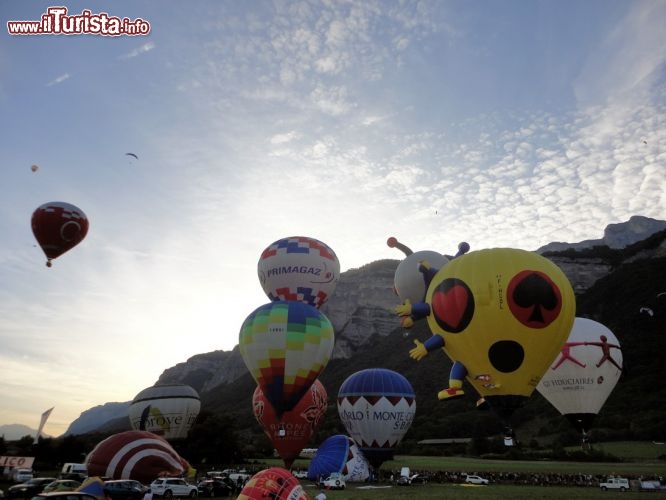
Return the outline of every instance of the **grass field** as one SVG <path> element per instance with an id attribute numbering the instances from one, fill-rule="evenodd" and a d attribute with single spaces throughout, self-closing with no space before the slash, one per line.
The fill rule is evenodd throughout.
<path id="1" fill-rule="evenodd" d="M 401 487 L 397 486 L 371 489 L 349 485 L 345 490 L 331 491 L 326 491 L 327 500 L 380 500 L 403 499 L 407 497 L 411 499 L 456 500 L 460 499 L 481 500 L 544 500 L 563 499 L 570 500 L 603 498 L 607 500 L 621 494 L 613 492 L 604 492 L 597 488 L 553 487 L 496 485 L 480 486 L 475 486 L 428 484 Z M 314 498 L 319 491 L 313 486 L 303 484 L 310 498 Z M 666 498 L 666 494 L 658 493 L 648 498 L 660 499 Z M 633 492 L 623 494 L 634 496 Z"/>

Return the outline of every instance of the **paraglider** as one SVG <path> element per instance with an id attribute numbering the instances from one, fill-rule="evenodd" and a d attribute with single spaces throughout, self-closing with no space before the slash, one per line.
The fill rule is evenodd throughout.
<path id="1" fill-rule="evenodd" d="M 412 423 L 416 409 L 415 392 L 408 380 L 402 375 L 394 371 L 382 368 L 374 368 L 358 371 L 347 378 L 340 387 L 337 399 L 338 414 L 348 433 L 357 444 L 363 454 L 373 467 L 379 468 L 383 462 L 392 458 L 394 447 L 400 442 Z"/>
<path id="2" fill-rule="evenodd" d="M 77 245 L 85 238 L 89 226 L 87 217 L 81 209 L 71 204 L 63 202 L 49 202 L 38 207 L 32 214 L 31 225 L 34 236 L 47 257 L 47 267 L 51 267 L 53 260 Z"/>
<path id="3" fill-rule="evenodd" d="M 155 434 L 145 431 L 127 431 L 114 434 L 98 443 L 88 455 L 85 460 L 89 476 L 97 476 L 115 479 L 133 479 L 148 484 L 159 475 L 166 475 L 179 476 L 191 470 L 190 464 L 177 453 L 165 439 Z"/>
<path id="4" fill-rule="evenodd" d="M 272 467 L 258 472 L 251 477 L 241 491 L 236 500 L 309 500 L 309 497 L 298 480 L 291 472 L 285 469 L 277 467 Z"/>
<path id="5" fill-rule="evenodd" d="M 317 430 L 326 413 L 328 400 L 326 390 L 319 380 L 315 380 L 298 403 L 292 410 L 284 412 L 281 417 L 277 416 L 272 406 L 259 386 L 256 388 L 253 397 L 253 409 L 254 415 L 282 459 L 287 469 L 291 469 L 292 464 Z"/>
<path id="6" fill-rule="evenodd" d="M 335 289 L 340 273 L 340 264 L 335 253 L 328 245 L 314 238 L 298 236 L 279 239 L 267 247 L 262 253 L 258 263 L 258 277 L 264 291 L 271 300 L 300 301 L 318 308 L 327 301 Z"/>
<path id="7" fill-rule="evenodd" d="M 622 373 L 622 353 L 617 338 L 606 326 L 593 320 L 577 317 L 566 342 L 539 383 L 537 389 L 583 436 L 583 445 L 586 445 L 592 423 L 616 385 Z"/>
<path id="8" fill-rule="evenodd" d="M 138 160 L 138 156 L 136 154 L 132 153 L 126 153 L 126 156 L 130 156 Z"/>
<path id="9" fill-rule="evenodd" d="M 185 438 L 199 413 L 201 404 L 198 392 L 186 384 L 176 384 L 172 385 L 158 385 L 147 388 L 138 393 L 130 404 L 129 411 L 130 424 L 134 430 L 144 430 L 163 436 L 166 440 Z"/>
<path id="10" fill-rule="evenodd" d="M 328 363 L 334 344 L 334 332 L 332 324 L 326 316 L 314 307 L 302 302 L 286 301 L 275 301 L 259 307 L 248 316 L 241 327 L 239 337 L 239 348 L 246 366 L 275 411 L 278 418 L 285 412 L 293 409 L 298 403 Z"/>
<path id="11" fill-rule="evenodd" d="M 361 482 L 367 480 L 370 476 L 369 464 L 353 439 L 345 435 L 340 434 L 331 436 L 321 443 L 310 463 L 308 470 L 308 480 L 317 481 L 319 477 L 325 477 L 335 472 L 340 473 L 346 481 L 353 482 Z"/>
<path id="12" fill-rule="evenodd" d="M 430 283 L 425 303 L 397 306 L 395 310 L 398 315 L 411 321 L 426 317 L 433 336 L 423 343 L 415 339 L 416 347 L 410 351 L 410 356 L 418 361 L 434 350 L 442 348 L 454 363 L 449 378 L 449 387 L 437 393 L 440 400 L 464 395 L 462 385 L 465 378 L 505 422 L 509 417 L 531 394 L 543 374 L 569 334 L 575 314 L 575 296 L 570 283 L 562 271 L 552 262 L 536 253 L 516 249 L 498 248 L 476 251 L 456 258 L 436 273 Z"/>

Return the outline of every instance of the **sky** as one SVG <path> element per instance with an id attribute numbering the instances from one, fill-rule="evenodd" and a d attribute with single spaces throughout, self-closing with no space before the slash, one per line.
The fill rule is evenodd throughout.
<path id="1" fill-rule="evenodd" d="M 639 215 L 666 220 L 666 3 L 658 0 L 521 1 L 517 0 L 348 1 L 340 0 L 207 1 L 4 1 L 0 5 L 0 235 L 0 424 L 21 423 L 37 429 L 42 411 L 55 406 L 43 432 L 59 437 L 83 411 L 106 402 L 127 401 L 156 382 L 164 370 L 201 353 L 235 348 L 243 319 L 267 301 L 256 274 L 261 250 L 282 237 L 301 235 L 319 239 L 335 250 L 343 271 L 385 258 L 400 259 L 402 253 L 385 245 L 391 235 L 414 249 L 455 253 L 459 242 L 468 241 L 472 249 L 507 247 L 534 250 L 550 242 L 602 238 L 605 226 Z M 6 21 L 40 20 L 52 5 L 65 5 L 70 15 L 85 11 L 150 23 L 148 35 L 74 34 L 10 35 Z M 87 238 L 48 267 L 29 226 L 33 210 L 49 201 L 68 201 L 83 210 L 91 223 Z"/>

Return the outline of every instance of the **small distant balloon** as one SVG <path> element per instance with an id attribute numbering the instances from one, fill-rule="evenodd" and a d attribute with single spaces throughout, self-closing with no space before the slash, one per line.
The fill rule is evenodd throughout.
<path id="1" fill-rule="evenodd" d="M 37 172 L 39 170 L 39 166 L 35 164 L 31 165 L 31 171 L 33 172 Z"/>

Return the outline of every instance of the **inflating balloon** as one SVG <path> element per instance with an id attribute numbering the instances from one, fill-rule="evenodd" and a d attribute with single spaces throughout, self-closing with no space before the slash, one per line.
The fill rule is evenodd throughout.
<path id="1" fill-rule="evenodd" d="M 334 251 L 326 244 L 316 239 L 308 237 L 297 236 L 280 239 L 268 246 L 262 253 L 258 263 L 258 272 L 259 280 L 264 291 L 271 300 L 300 301 L 318 308 L 330 297 L 335 289 L 340 273 L 340 264 Z"/>
<path id="2" fill-rule="evenodd" d="M 309 500 L 309 497 L 299 482 L 290 471 L 277 467 L 273 467 L 260 471 L 251 477 L 241 491 L 236 500 Z"/>
<path id="3" fill-rule="evenodd" d="M 308 480 L 316 481 L 321 477 L 326 477 L 332 473 L 336 472 L 341 474 L 346 481 L 351 482 L 362 482 L 366 480 L 370 477 L 370 471 L 368 462 L 352 438 L 341 434 L 331 436 L 319 445 L 315 454 L 310 463 L 308 470 Z"/>
<path id="4" fill-rule="evenodd" d="M 134 430 L 145 430 L 163 436 L 166 440 L 185 438 L 199 413 L 201 404 L 198 392 L 188 385 L 180 384 L 172 385 L 158 385 L 147 388 L 138 393 L 130 404 L 129 411 L 130 424 Z"/>
<path id="5" fill-rule="evenodd" d="M 51 261 L 69 250 L 81 242 L 85 237 L 88 231 L 88 220 L 84 212 L 74 205 L 63 202 L 50 202 L 42 205 L 33 212 L 31 220 L 32 231 L 41 248 L 47 257 L 47 266 L 51 267 Z"/>
<path id="6" fill-rule="evenodd" d="M 387 241 L 387 245 L 392 248 L 397 248 L 404 252 L 406 256 L 397 266 L 394 276 L 394 290 L 400 299 L 402 303 L 415 303 L 424 301 L 428 283 L 425 275 L 419 271 L 419 263 L 426 260 L 434 269 L 441 269 L 445 264 L 449 262 L 448 258 L 437 252 L 428 250 L 413 252 L 394 237 L 390 237 Z"/>
<path id="7" fill-rule="evenodd" d="M 353 374 L 344 381 L 339 390 L 337 400 L 338 414 L 348 433 L 355 441 L 364 455 L 373 467 L 379 468 L 384 461 L 392 458 L 394 448 L 401 440 L 411 425 L 416 409 L 415 392 L 408 380 L 400 374 L 391 370 L 380 368 L 362 370 Z"/>
<path id="8" fill-rule="evenodd" d="M 98 443 L 86 458 L 85 462 L 87 466 L 89 476 L 97 476 L 115 479 L 133 479 L 148 484 L 160 475 L 179 476 L 191 469 L 189 463 L 178 454 L 164 438 L 146 431 L 125 431 L 111 436 Z"/>
<path id="9" fill-rule="evenodd" d="M 575 297 L 572 287 L 563 272 L 551 261 L 535 253 L 517 249 L 499 248 L 476 251 L 455 259 L 438 271 L 429 285 L 425 303 L 396 307 L 397 314 L 415 319 L 426 317 L 433 336 L 424 343 L 415 340 L 416 347 L 410 351 L 410 356 L 418 361 L 431 351 L 442 347 L 454 363 L 449 379 L 449 388 L 439 392 L 438 397 L 444 399 L 463 395 L 462 383 L 465 377 L 501 417 L 506 418 L 530 396 L 555 355 L 559 352 L 571 329 L 575 313 Z"/>
<path id="10" fill-rule="evenodd" d="M 615 387 L 622 373 L 623 356 L 617 338 L 606 326 L 593 320 L 582 318 L 575 318 L 574 325 L 566 342 L 539 383 L 537 389 L 583 436 L 583 444 L 587 442 L 587 435 L 596 416 Z"/>
<path id="11" fill-rule="evenodd" d="M 284 412 L 279 418 L 260 387 L 256 387 L 253 397 L 253 409 L 254 415 L 282 459 L 287 469 L 291 469 L 292 464 L 317 430 L 326 413 L 328 401 L 326 390 L 319 380 L 315 380 L 298 403 L 292 410 Z"/>
<path id="12" fill-rule="evenodd" d="M 239 348 L 244 361 L 248 369 L 279 417 L 285 412 L 293 409 L 298 403 L 328 363 L 334 344 L 334 331 L 332 325 L 326 316 L 317 309 L 305 303 L 288 301 L 275 301 L 259 307 L 248 316 L 241 327 L 239 338 Z"/>

